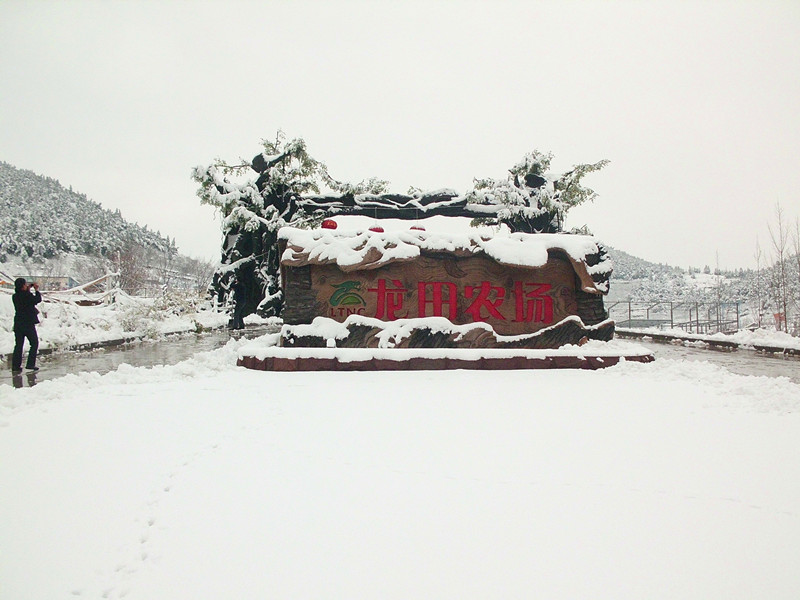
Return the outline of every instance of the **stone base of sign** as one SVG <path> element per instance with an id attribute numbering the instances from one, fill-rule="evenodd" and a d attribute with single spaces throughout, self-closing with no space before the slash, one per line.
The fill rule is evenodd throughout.
<path id="1" fill-rule="evenodd" d="M 482 323 L 459 326 L 421 319 L 391 322 L 382 322 L 375 319 L 353 317 L 341 324 L 341 329 L 333 339 L 325 328 L 312 325 L 284 326 L 281 332 L 280 346 L 290 348 L 326 348 L 334 344 L 338 348 L 445 348 L 552 349 L 567 345 L 580 345 L 590 340 L 609 341 L 614 337 L 615 325 L 613 321 L 605 321 L 587 327 L 579 317 L 569 317 L 554 325 L 531 334 L 504 336 L 496 334 L 492 328 Z"/>
<path id="2" fill-rule="evenodd" d="M 369 352 L 360 351 L 362 355 L 344 360 L 339 349 L 315 349 L 312 355 L 304 354 L 301 349 L 275 348 L 273 355 L 263 357 L 241 356 L 236 365 L 255 370 L 286 372 L 325 371 L 451 370 L 456 369 L 479 370 L 562 369 L 585 369 L 594 370 L 616 365 L 622 360 L 646 363 L 654 361 L 653 355 L 648 353 L 614 356 L 546 354 L 534 357 L 522 355 L 511 350 L 497 351 L 488 357 L 475 355 L 470 351 L 456 350 L 449 356 L 424 355 L 408 356 L 399 350 L 377 352 L 372 357 Z M 392 357 L 390 352 L 395 352 L 398 356 Z M 458 356 L 460 351 L 465 356 Z"/>

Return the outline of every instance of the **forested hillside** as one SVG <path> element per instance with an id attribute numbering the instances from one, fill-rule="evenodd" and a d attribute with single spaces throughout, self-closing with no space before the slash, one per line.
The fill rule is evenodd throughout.
<path id="1" fill-rule="evenodd" d="M 53 258 L 65 253 L 71 253 L 94 256 L 107 256 L 116 251 L 131 245 L 162 252 L 176 253 L 175 243 L 157 233 L 125 220 L 119 212 L 105 209 L 98 203 L 88 199 L 85 195 L 65 188 L 55 179 L 38 175 L 31 171 L 17 168 L 5 162 L 0 162 L 0 262 L 17 257 L 36 260 Z"/>
<path id="2" fill-rule="evenodd" d="M 647 279 L 658 275 L 663 276 L 670 276 L 684 272 L 681 268 L 650 262 L 609 246 L 606 246 L 609 256 L 612 258 L 614 266 L 613 278 L 619 280 L 624 280 Z"/>
<path id="3" fill-rule="evenodd" d="M 743 312 L 751 321 L 759 324 L 771 322 L 775 314 L 787 314 L 785 328 L 792 331 L 800 331 L 800 255 L 788 251 L 783 261 L 767 260 L 757 269 L 719 270 L 707 266 L 684 269 L 649 262 L 613 248 L 607 247 L 608 252 L 615 266 L 611 281 L 611 296 L 615 301 L 626 300 L 643 303 L 675 302 L 722 303 L 741 303 Z"/>
<path id="4" fill-rule="evenodd" d="M 0 262 L 5 280 L 16 276 L 70 278 L 82 284 L 112 272 L 119 273 L 119 286 L 128 293 L 151 295 L 167 289 L 193 290 L 204 294 L 217 263 L 180 255 L 173 240 L 124 219 L 119 211 L 110 211 L 80 193 L 64 188 L 58 181 L 0 161 Z"/>

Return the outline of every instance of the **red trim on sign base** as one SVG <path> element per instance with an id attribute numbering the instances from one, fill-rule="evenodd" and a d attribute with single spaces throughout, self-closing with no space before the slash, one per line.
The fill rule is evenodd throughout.
<path id="1" fill-rule="evenodd" d="M 627 361 L 646 363 L 656 360 L 652 354 L 624 356 L 579 356 L 557 355 L 534 358 L 511 356 L 503 358 L 481 358 L 473 360 L 461 358 L 437 358 L 415 357 L 404 360 L 394 360 L 387 358 L 375 358 L 367 360 L 349 361 L 342 361 L 337 358 L 307 357 L 270 357 L 263 359 L 247 356 L 238 359 L 237 365 L 254 370 L 286 372 L 331 371 L 379 371 L 402 370 L 453 370 L 457 369 L 476 370 L 562 369 L 585 369 L 594 370 L 616 365 L 623 358 Z"/>

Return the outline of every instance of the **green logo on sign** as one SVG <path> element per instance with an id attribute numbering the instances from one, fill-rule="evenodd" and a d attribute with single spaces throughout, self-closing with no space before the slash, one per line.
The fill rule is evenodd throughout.
<path id="1" fill-rule="evenodd" d="M 345 281 L 344 283 L 331 285 L 336 289 L 329 300 L 330 306 L 341 306 L 366 305 L 366 300 L 356 292 L 361 290 L 361 284 L 357 281 Z"/>

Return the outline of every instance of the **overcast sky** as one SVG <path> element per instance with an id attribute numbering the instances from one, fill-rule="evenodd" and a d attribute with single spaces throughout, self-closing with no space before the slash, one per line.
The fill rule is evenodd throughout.
<path id="1" fill-rule="evenodd" d="M 563 171 L 575 164 L 610 159 L 610 165 L 583 181 L 600 195 L 594 204 L 571 212 L 568 226 L 587 225 L 603 242 L 647 259 L 682 266 L 714 265 L 718 252 L 720 267 L 751 267 L 757 235 L 763 248 L 769 245 L 767 226 L 779 201 L 793 223 L 800 211 L 800 2 L 645 2 L 466 2 L 342 2 L 237 2 L 0 0 L 0 160 L 53 177 L 134 221 L 176 238 L 181 252 L 217 259 L 221 229 L 212 209 L 200 206 L 190 168 L 215 159 L 251 158 L 280 127 L 290 137 L 304 136 L 313 156 L 327 163 L 334 178 L 353 181 L 375 176 L 391 181 L 391 191 L 406 192 L 408 187 L 470 189 L 473 177 L 502 177 L 526 152 L 536 149 L 554 152 L 553 171 Z"/>

